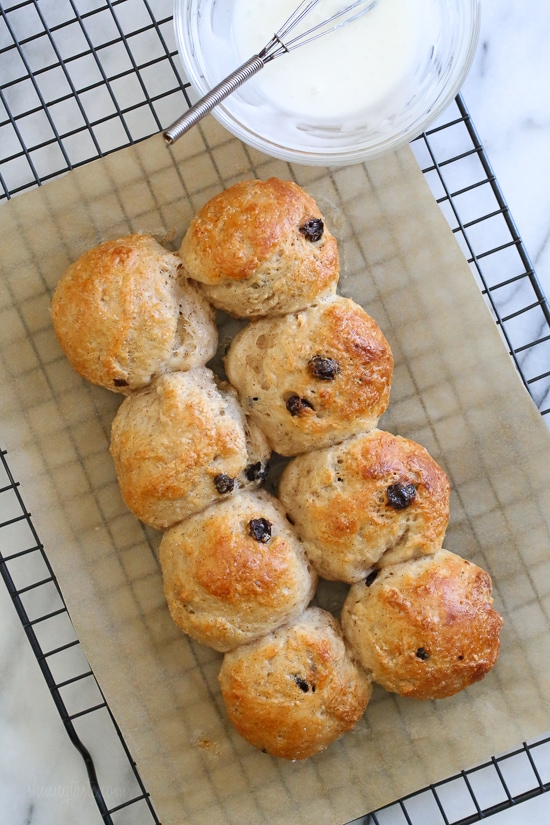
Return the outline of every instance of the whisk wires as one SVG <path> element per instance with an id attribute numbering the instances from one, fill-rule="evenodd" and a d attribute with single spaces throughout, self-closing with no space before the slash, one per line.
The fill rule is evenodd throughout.
<path id="1" fill-rule="evenodd" d="M 317 39 L 359 18 L 368 12 L 377 4 L 377 0 L 358 0 L 338 11 L 328 18 L 290 39 L 286 40 L 287 35 L 291 33 L 321 0 L 302 0 L 293 13 L 273 36 L 269 42 L 259 54 L 260 58 L 266 63 L 282 55 Z"/>
<path id="2" fill-rule="evenodd" d="M 245 82 L 259 72 L 269 62 L 278 57 L 356 20 L 376 6 L 379 0 L 356 0 L 323 21 L 296 35 L 287 41 L 286 38 L 321 0 L 302 0 L 294 12 L 260 52 L 254 55 L 214 87 L 163 133 L 167 144 L 171 145 Z"/>

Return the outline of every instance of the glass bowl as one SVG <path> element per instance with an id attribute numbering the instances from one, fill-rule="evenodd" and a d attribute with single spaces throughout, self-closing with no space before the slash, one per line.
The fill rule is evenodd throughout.
<path id="1" fill-rule="evenodd" d="M 214 117 L 234 135 L 249 145 L 273 157 L 307 165 L 340 166 L 363 162 L 392 150 L 418 136 L 436 119 L 458 92 L 472 63 L 478 41 L 480 0 L 422 0 L 423 23 L 416 27 L 415 58 L 402 89 L 387 94 L 383 101 L 366 103 L 361 88 L 353 94 L 353 111 L 333 117 L 330 111 L 311 113 L 307 104 L 301 112 L 299 102 L 287 105 L 284 99 L 275 100 L 265 93 L 259 78 L 251 78 L 213 111 Z M 262 42 L 249 54 L 240 54 L 231 22 L 235 0 L 175 0 L 175 31 L 181 58 L 188 79 L 200 97 L 266 44 Z M 319 40 L 328 46 L 328 38 L 344 37 L 359 23 L 355 22 Z M 270 63 L 259 74 L 267 73 L 277 63 L 294 58 L 295 52 Z M 335 65 L 333 53 L 328 49 L 327 65 Z M 310 46 L 305 44 L 300 51 L 305 55 Z M 363 23 L 376 9 L 363 17 Z"/>

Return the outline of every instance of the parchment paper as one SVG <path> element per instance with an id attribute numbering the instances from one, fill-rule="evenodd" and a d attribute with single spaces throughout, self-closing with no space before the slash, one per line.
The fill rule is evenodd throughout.
<path id="1" fill-rule="evenodd" d="M 164 824 L 341 824 L 549 729 L 550 663 L 550 437 L 512 364 L 467 265 L 408 148 L 363 166 L 333 170 L 286 165 L 243 147 L 210 119 L 168 151 L 159 136 L 113 154 L 10 202 L 0 208 L 0 423 L 12 467 L 58 578 L 81 641 Z M 275 175 L 296 180 L 317 199 L 339 241 L 343 268 L 341 292 L 354 297 L 377 319 L 393 348 L 396 365 L 390 408 L 380 426 L 421 442 L 449 473 L 452 486 L 452 516 L 445 546 L 486 567 L 494 578 L 496 605 L 505 618 L 500 659 L 488 678 L 457 696 L 437 703 L 398 699 L 379 690 L 356 730 L 305 764 L 278 761 L 248 746 L 228 725 L 218 689 L 219 655 L 187 640 L 173 624 L 165 606 L 155 550 L 161 535 L 145 530 L 122 504 L 108 448 L 110 422 L 121 399 L 80 379 L 65 360 L 51 330 L 48 307 L 52 289 L 68 264 L 99 241 L 140 229 L 169 236 L 177 246 L 193 213 L 213 194 L 242 177 Z"/>

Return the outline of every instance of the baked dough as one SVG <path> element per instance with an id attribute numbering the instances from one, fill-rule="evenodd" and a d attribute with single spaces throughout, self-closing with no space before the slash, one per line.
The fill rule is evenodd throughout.
<path id="1" fill-rule="evenodd" d="M 474 564 L 446 550 L 441 550 L 434 555 L 388 566 L 362 583 L 353 585 L 344 604 L 341 617 L 344 633 L 363 666 L 376 682 L 389 691 L 418 699 L 438 699 L 451 696 L 483 678 L 496 662 L 500 646 L 499 635 L 503 620 L 493 607 L 492 586 L 489 574 Z"/>
<path id="2" fill-rule="evenodd" d="M 112 424 L 110 447 L 122 495 L 129 509 L 142 521 L 158 529 L 165 529 L 195 512 L 242 489 L 256 486 L 264 480 L 270 452 L 266 440 L 255 425 L 247 421 L 232 388 L 217 381 L 209 368 L 200 368 L 193 371 L 163 375 L 146 390 L 126 398 L 121 405 Z"/>
<path id="3" fill-rule="evenodd" d="M 307 561 L 302 545 L 287 520 L 279 502 L 265 491 L 239 493 L 228 500 L 218 501 L 205 510 L 192 516 L 164 533 L 159 550 L 166 598 L 173 619 L 184 631 L 198 641 L 220 651 L 226 651 L 256 639 L 299 616 L 308 605 L 315 591 L 317 577 Z"/>
<path id="4" fill-rule="evenodd" d="M 314 200 L 293 182 L 272 178 L 266 181 L 254 180 L 242 181 L 221 192 L 204 205 L 192 221 L 185 235 L 179 253 L 188 276 L 202 283 L 204 292 L 213 305 L 241 318 L 293 312 L 302 309 L 327 294 L 334 293 L 339 275 L 337 242 L 330 233 Z"/>
<path id="5" fill-rule="evenodd" d="M 179 258 L 165 249 L 149 235 L 136 233 L 119 239 L 104 242 L 86 252 L 65 271 L 55 290 L 51 305 L 52 322 L 58 341 L 75 370 L 90 382 L 126 395 L 148 384 L 154 376 L 176 370 L 186 370 L 205 365 L 216 352 L 218 337 L 213 310 L 194 283 L 185 280 Z"/>
<path id="6" fill-rule="evenodd" d="M 239 648 L 225 655 L 219 676 L 222 694 L 228 714 L 240 735 L 256 747 L 274 756 L 292 760 L 302 760 L 320 752 L 346 732 L 352 729 L 365 711 L 371 694 L 371 680 L 356 664 L 345 643 L 338 622 L 330 614 L 315 606 L 306 610 L 301 618 L 253 643 Z"/>
<path id="7" fill-rule="evenodd" d="M 229 380 L 237 389 L 244 409 L 263 431 L 274 451 L 285 456 L 295 455 L 337 443 L 352 435 L 375 427 L 388 405 L 393 368 L 393 359 L 390 347 L 378 325 L 360 306 L 350 299 L 335 297 L 298 313 L 279 318 L 267 318 L 251 322 L 234 338 L 225 358 L 225 366 Z"/>
<path id="8" fill-rule="evenodd" d="M 370 573 L 374 565 L 379 567 L 435 552 L 441 548 L 449 518 L 450 485 L 447 476 L 425 449 L 416 442 L 377 429 L 350 438 L 341 444 L 295 457 L 283 471 L 279 484 L 278 495 L 306 547 L 306 551 L 320 576 L 326 579 L 351 583 L 361 581 Z"/>

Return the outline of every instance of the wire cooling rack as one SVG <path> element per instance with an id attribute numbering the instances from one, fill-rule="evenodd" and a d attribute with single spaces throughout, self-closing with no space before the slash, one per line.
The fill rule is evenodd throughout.
<path id="1" fill-rule="evenodd" d="M 172 24 L 172 0 L 25 0 L 0 3 L 0 202 L 73 169 L 162 130 L 190 104 L 191 89 L 180 74 Z M 7 452 L 0 449 L 0 571 L 70 739 L 84 759 L 93 795 L 105 824 L 149 825 L 160 822 L 127 746 L 80 647 L 54 573 L 25 504 L 24 493 L 10 471 Z M 464 101 L 459 96 L 440 121 L 411 145 L 437 201 L 463 249 L 519 373 L 542 414 L 550 425 L 550 374 L 536 365 L 550 362 L 550 310 Z M 550 736 L 545 736 L 354 821 L 358 825 L 469 825 L 550 790 Z"/>

